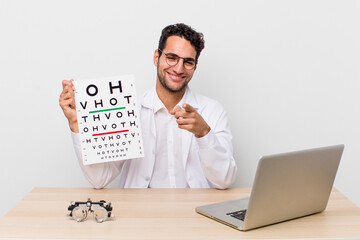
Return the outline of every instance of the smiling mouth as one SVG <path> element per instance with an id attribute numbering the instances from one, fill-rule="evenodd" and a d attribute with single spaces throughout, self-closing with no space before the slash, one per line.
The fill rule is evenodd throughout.
<path id="1" fill-rule="evenodd" d="M 169 77 L 172 81 L 178 82 L 182 81 L 185 77 L 186 76 L 181 76 L 174 74 L 168 73 Z"/>

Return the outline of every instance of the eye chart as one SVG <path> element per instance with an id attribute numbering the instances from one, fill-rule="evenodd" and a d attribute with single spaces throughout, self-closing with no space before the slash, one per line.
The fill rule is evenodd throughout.
<path id="1" fill-rule="evenodd" d="M 138 107 L 134 78 L 133 74 L 116 77 L 74 81 L 76 109 L 80 136 L 83 161 L 84 165 L 144 157 L 143 146 Z"/>

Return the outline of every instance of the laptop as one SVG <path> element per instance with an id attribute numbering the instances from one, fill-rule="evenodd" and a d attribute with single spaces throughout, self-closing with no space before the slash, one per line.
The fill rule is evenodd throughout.
<path id="1" fill-rule="evenodd" d="M 240 199 L 201 206 L 196 208 L 196 212 L 234 228 L 240 230 L 248 230 L 289 220 L 305 216 L 324 211 L 327 205 L 341 157 L 344 149 L 344 145 L 332 146 L 266 156 L 262 157 L 259 161 L 251 194 L 249 198 Z"/>

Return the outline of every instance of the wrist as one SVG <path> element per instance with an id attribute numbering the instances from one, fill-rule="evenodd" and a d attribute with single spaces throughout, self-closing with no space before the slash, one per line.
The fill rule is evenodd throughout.
<path id="1" fill-rule="evenodd" d="M 195 134 L 195 137 L 200 138 L 206 136 L 210 131 L 211 129 L 208 125 L 207 128 L 200 134 Z"/>
<path id="2" fill-rule="evenodd" d="M 76 121 L 69 121 L 69 126 L 72 132 L 76 133 L 80 133 L 79 132 L 78 122 Z"/>

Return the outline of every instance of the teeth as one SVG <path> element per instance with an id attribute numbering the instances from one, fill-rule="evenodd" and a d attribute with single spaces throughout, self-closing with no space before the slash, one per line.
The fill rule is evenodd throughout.
<path id="1" fill-rule="evenodd" d="M 182 79 L 182 77 L 170 74 L 169 73 L 170 78 L 176 81 L 178 81 Z"/>

